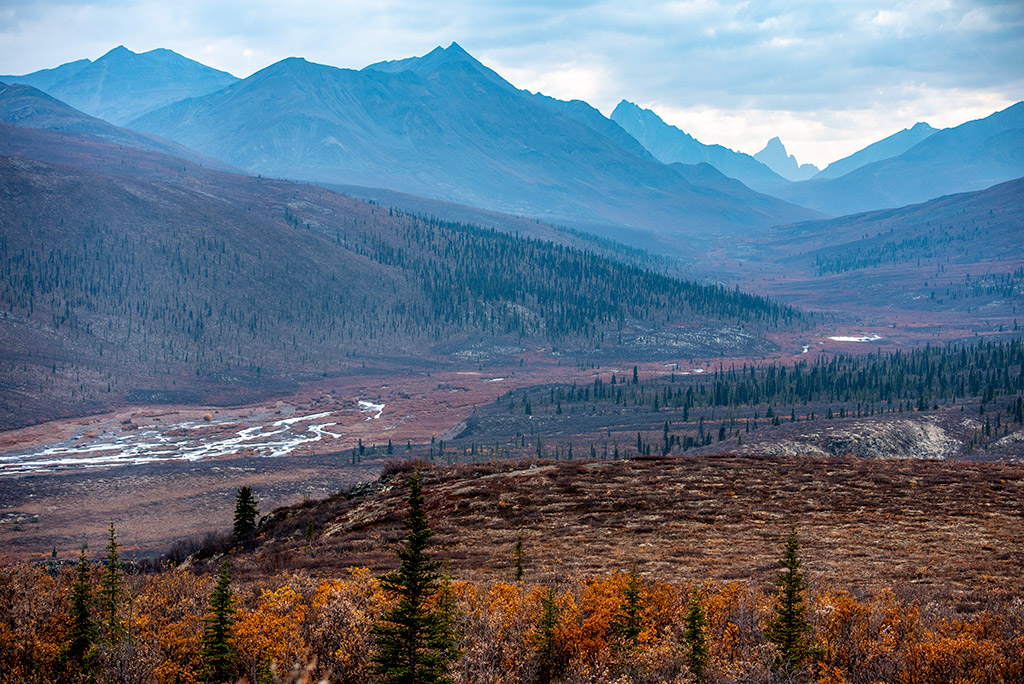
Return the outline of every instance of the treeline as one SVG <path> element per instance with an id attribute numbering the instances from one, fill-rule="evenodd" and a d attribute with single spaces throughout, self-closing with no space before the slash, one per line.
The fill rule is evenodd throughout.
<path id="1" fill-rule="evenodd" d="M 863 246 L 852 248 L 845 246 L 841 253 L 826 251 L 815 256 L 815 268 L 819 275 L 844 272 L 866 268 L 915 262 L 923 259 L 947 262 L 963 257 L 971 256 L 978 243 L 985 240 L 991 226 L 980 227 L 975 224 L 970 229 L 965 225 L 956 228 L 951 224 L 930 227 L 923 233 L 897 240 L 876 238 L 871 245 L 872 240 L 865 240 Z"/>
<path id="2" fill-rule="evenodd" d="M 593 384 L 511 392 L 522 404 L 539 405 L 610 403 L 626 406 L 648 406 L 656 411 L 662 409 L 726 408 L 761 405 L 786 408 L 813 402 L 858 404 L 863 412 L 902 403 L 907 409 L 926 410 L 967 398 L 980 398 L 982 407 L 1000 397 L 1024 393 L 1024 342 L 1018 339 L 1009 341 L 922 348 L 857 356 L 842 354 L 784 365 L 718 367 L 701 374 L 673 374 L 641 381 L 637 375 L 594 379 Z M 1017 421 L 1023 417 L 1015 402 L 1012 417 Z"/>
<path id="3" fill-rule="evenodd" d="M 790 307 L 722 287 L 682 281 L 583 250 L 464 225 L 422 219 L 305 186 L 230 177 L 221 188 L 59 171 L 43 165 L 5 165 L 0 170 L 18 195 L 0 219 L 0 315 L 45 341 L 31 345 L 7 373 L 14 386 L 95 399 L 147 376 L 164 376 L 167 384 L 222 377 L 260 382 L 275 374 L 318 373 L 361 363 L 351 359 L 370 350 L 379 355 L 424 355 L 434 345 L 477 336 L 585 347 L 616 344 L 618 338 L 605 333 L 630 328 L 661 329 L 683 322 L 750 324 L 754 329 L 792 324 L 801 315 Z M 36 364 L 58 377 L 40 377 Z"/>
<path id="4" fill-rule="evenodd" d="M 602 459 L 677 453 L 726 441 L 742 444 L 748 433 L 794 423 L 934 411 L 952 408 L 971 411 L 959 422 L 963 431 L 969 421 L 977 426 L 963 438 L 965 456 L 998 440 L 1024 425 L 1024 341 L 1018 340 L 920 348 L 855 356 L 842 354 L 789 364 L 722 366 L 645 378 L 634 371 L 596 377 L 592 383 L 543 386 L 514 390 L 468 419 L 464 431 L 448 443 L 432 444 L 421 455 L 439 463 L 519 456 Z"/>
<path id="5" fill-rule="evenodd" d="M 790 324 L 800 316 L 795 309 L 764 298 L 724 288 L 675 279 L 586 251 L 531 238 L 524 238 L 467 225 L 401 215 L 397 223 L 397 245 L 381 233 L 365 234 L 369 242 L 349 247 L 385 265 L 401 267 L 419 274 L 429 307 L 427 314 L 434 323 L 470 325 L 481 331 L 522 336 L 540 333 L 552 341 L 582 338 L 594 343 L 601 332 L 639 323 L 661 327 L 662 322 L 678 322 L 688 317 L 744 322 L 764 322 L 773 327 Z"/>

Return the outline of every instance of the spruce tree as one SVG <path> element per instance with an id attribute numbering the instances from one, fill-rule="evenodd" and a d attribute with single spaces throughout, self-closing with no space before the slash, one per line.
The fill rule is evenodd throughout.
<path id="1" fill-rule="evenodd" d="M 562 660 L 562 654 L 556 638 L 556 631 L 559 620 L 559 610 L 554 589 L 549 588 L 542 601 L 541 612 L 533 637 L 534 646 L 538 654 L 538 665 L 537 680 L 539 684 L 547 684 L 557 677 L 561 668 Z"/>
<path id="2" fill-rule="evenodd" d="M 807 588 L 803 581 L 803 574 L 800 570 L 801 562 L 797 554 L 799 548 L 795 526 L 792 525 L 790 533 L 786 540 L 783 558 L 779 562 L 782 567 L 775 581 L 778 588 L 773 616 L 770 621 L 766 636 L 770 642 L 774 644 L 778 652 L 776 665 L 788 674 L 795 671 L 814 653 L 809 639 L 810 625 L 806 615 L 807 609 L 804 600 L 804 593 Z"/>
<path id="3" fill-rule="evenodd" d="M 123 631 L 123 626 L 119 615 L 120 601 L 124 591 L 123 564 L 120 559 L 118 549 L 121 545 L 116 541 L 116 534 L 114 524 L 111 519 L 110 524 L 106 561 L 103 578 L 100 583 L 99 600 L 102 624 L 105 632 L 105 637 L 108 644 L 113 645 L 118 642 Z"/>
<path id="4" fill-rule="evenodd" d="M 238 490 L 233 523 L 233 537 L 238 542 L 244 542 L 250 540 L 256 529 L 256 518 L 259 514 L 257 506 L 257 501 L 254 496 L 252 490 L 249 486 L 243 486 Z"/>
<path id="5" fill-rule="evenodd" d="M 459 657 L 451 602 L 445 600 L 438 563 L 427 556 L 426 547 L 432 533 L 425 515 L 421 475 L 418 470 L 409 477 L 409 513 L 405 523 L 407 530 L 405 547 L 397 552 L 401 563 L 397 570 L 381 578 L 381 586 L 398 598 L 397 604 L 383 616 L 383 621 L 373 626 L 377 649 L 373 662 L 372 673 L 376 682 L 383 684 L 446 684 L 454 681 L 448 674 L 450 664 Z"/>
<path id="6" fill-rule="evenodd" d="M 210 597 L 209 610 L 203 620 L 204 628 L 201 643 L 202 647 L 203 681 L 209 684 L 222 684 L 233 680 L 235 655 L 232 644 L 233 638 L 234 615 L 233 596 L 230 588 L 231 580 L 228 561 L 224 561 L 214 589 Z"/>
<path id="7" fill-rule="evenodd" d="M 627 583 L 623 591 L 623 600 L 612 624 L 613 631 L 624 643 L 627 648 L 636 648 L 639 636 L 643 630 L 643 614 L 644 608 L 641 595 L 642 582 L 638 573 L 636 563 L 632 564 L 628 577 Z"/>
<path id="8" fill-rule="evenodd" d="M 687 647 L 686 661 L 690 672 L 698 684 L 706 681 L 707 677 L 706 673 L 709 656 L 709 646 L 707 633 L 708 625 L 707 616 L 695 587 L 691 595 L 688 613 L 685 618 L 685 627 L 683 639 Z"/>
<path id="9" fill-rule="evenodd" d="M 97 629 L 91 614 L 92 588 L 90 568 L 83 546 L 71 591 L 69 638 L 59 658 L 60 681 L 95 681 L 96 659 L 97 655 L 95 644 Z"/>

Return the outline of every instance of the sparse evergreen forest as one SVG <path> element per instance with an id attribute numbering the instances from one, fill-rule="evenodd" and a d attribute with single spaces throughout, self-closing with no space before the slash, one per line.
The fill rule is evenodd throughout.
<path id="1" fill-rule="evenodd" d="M 960 410 L 974 425 L 963 457 L 984 458 L 986 447 L 1024 425 L 1024 341 L 1013 339 L 862 355 L 838 355 L 787 365 L 709 367 L 702 372 L 682 371 L 655 377 L 639 377 L 635 372 L 599 373 L 591 384 L 553 385 L 516 390 L 470 417 L 459 434 L 445 443 L 430 446 L 424 456 L 444 463 L 516 455 L 564 458 L 610 458 L 677 453 L 730 441 L 734 445 L 750 438 L 750 433 L 814 421 Z"/>
<path id="2" fill-rule="evenodd" d="M 239 187 L 216 188 L 224 197 L 186 185 L 77 175 L 40 164 L 5 164 L 6 184 L 21 187 L 4 217 L 0 246 L 0 313 L 15 339 L 3 361 L 5 374 L 20 391 L 5 396 L 6 412 L 42 393 L 53 403 L 102 403 L 137 390 L 139 399 L 195 401 L 199 395 L 188 391 L 203 383 L 257 386 L 286 381 L 294 374 L 318 374 L 361 365 L 360 356 L 423 357 L 433 346 L 481 336 L 507 345 L 526 340 L 572 347 L 615 346 L 623 329 L 670 330 L 680 324 L 751 326 L 752 330 L 791 325 L 802 317 L 794 308 L 718 286 L 682 281 L 580 249 L 469 226 L 414 217 L 312 188 L 252 179 L 233 180 Z"/>

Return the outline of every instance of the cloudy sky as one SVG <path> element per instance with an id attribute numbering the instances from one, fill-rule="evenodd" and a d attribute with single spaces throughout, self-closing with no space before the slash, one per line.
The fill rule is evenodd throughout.
<path id="1" fill-rule="evenodd" d="M 621 98 L 651 109 L 700 140 L 754 153 L 776 134 L 800 161 L 823 165 L 921 120 L 941 128 L 982 117 L 1024 98 L 1024 0 L 927 0 L 880 2 L 873 0 L 810 0 L 635 2 L 628 0 L 533 0 L 424 2 L 420 0 L 306 0 L 298 4 L 271 0 L 177 0 L 173 2 L 134 0 L 0 0 L 0 73 L 22 74 L 84 57 L 94 59 L 121 43 L 137 53 L 162 46 L 242 77 L 285 57 L 296 56 L 340 67 L 359 68 L 373 62 L 421 54 L 455 41 L 517 86 L 564 99 L 584 99 L 608 115 Z"/>

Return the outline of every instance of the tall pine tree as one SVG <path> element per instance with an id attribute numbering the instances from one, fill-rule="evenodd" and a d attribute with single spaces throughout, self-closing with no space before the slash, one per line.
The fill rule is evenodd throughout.
<path id="1" fill-rule="evenodd" d="M 807 588 L 803 581 L 803 574 L 800 569 L 801 561 L 797 554 L 799 548 L 795 525 L 786 540 L 783 558 L 779 562 L 782 567 L 775 581 L 778 588 L 773 616 L 765 636 L 777 649 L 777 666 L 785 672 L 791 673 L 797 670 L 813 653 L 813 648 L 809 638 L 810 626 L 807 616 L 807 607 L 804 601 L 804 593 Z"/>
<path id="2" fill-rule="evenodd" d="M 689 609 L 685 618 L 684 642 L 687 646 L 686 660 L 689 671 L 698 684 L 707 681 L 707 667 L 709 656 L 709 646 L 707 634 L 708 624 L 707 616 L 701 602 L 696 588 L 694 588 L 691 595 Z"/>
<path id="3" fill-rule="evenodd" d="M 256 529 L 256 518 L 259 514 L 256 500 L 250 487 L 244 486 L 238 490 L 233 523 L 233 537 L 238 542 L 246 542 L 251 538 Z"/>
<path id="4" fill-rule="evenodd" d="M 643 616 L 644 608 L 641 594 L 642 582 L 637 570 L 636 563 L 633 563 L 627 578 L 627 583 L 623 591 L 623 599 L 618 612 L 614 618 L 612 624 L 613 632 L 623 641 L 623 646 L 629 649 L 636 649 L 639 637 L 643 630 Z"/>
<path id="5" fill-rule="evenodd" d="M 231 580 L 228 561 L 224 561 L 215 586 L 210 598 L 209 610 L 203 620 L 204 628 L 201 641 L 202 647 L 203 681 L 209 684 L 222 684 L 233 681 L 235 658 L 233 646 L 234 606 L 233 596 L 230 588 Z"/>
<path id="6" fill-rule="evenodd" d="M 118 549 L 121 545 L 117 542 L 114 524 L 111 519 L 110 526 L 105 567 L 103 576 L 100 583 L 99 602 L 101 616 L 101 623 L 103 627 L 107 645 L 115 645 L 119 640 L 123 631 L 123 626 L 119 614 L 121 598 L 124 592 L 123 565 Z"/>
<path id="7" fill-rule="evenodd" d="M 70 621 L 68 639 L 58 659 L 58 682 L 94 682 L 97 663 L 97 652 L 95 644 L 97 633 L 96 624 L 91 615 L 92 587 L 90 566 L 85 554 L 85 547 L 83 545 L 71 590 Z"/>
<path id="8" fill-rule="evenodd" d="M 459 658 L 451 602 L 444 600 L 439 563 L 430 559 L 426 553 L 426 546 L 432 533 L 425 515 L 421 475 L 418 469 L 409 478 L 409 513 L 405 523 L 407 530 L 405 547 L 397 552 L 401 563 L 397 570 L 381 578 L 381 585 L 398 598 L 397 604 L 383 616 L 383 621 L 373 627 L 377 648 L 373 661 L 372 675 L 379 684 L 447 684 L 454 681 L 449 675 L 450 664 Z"/>

